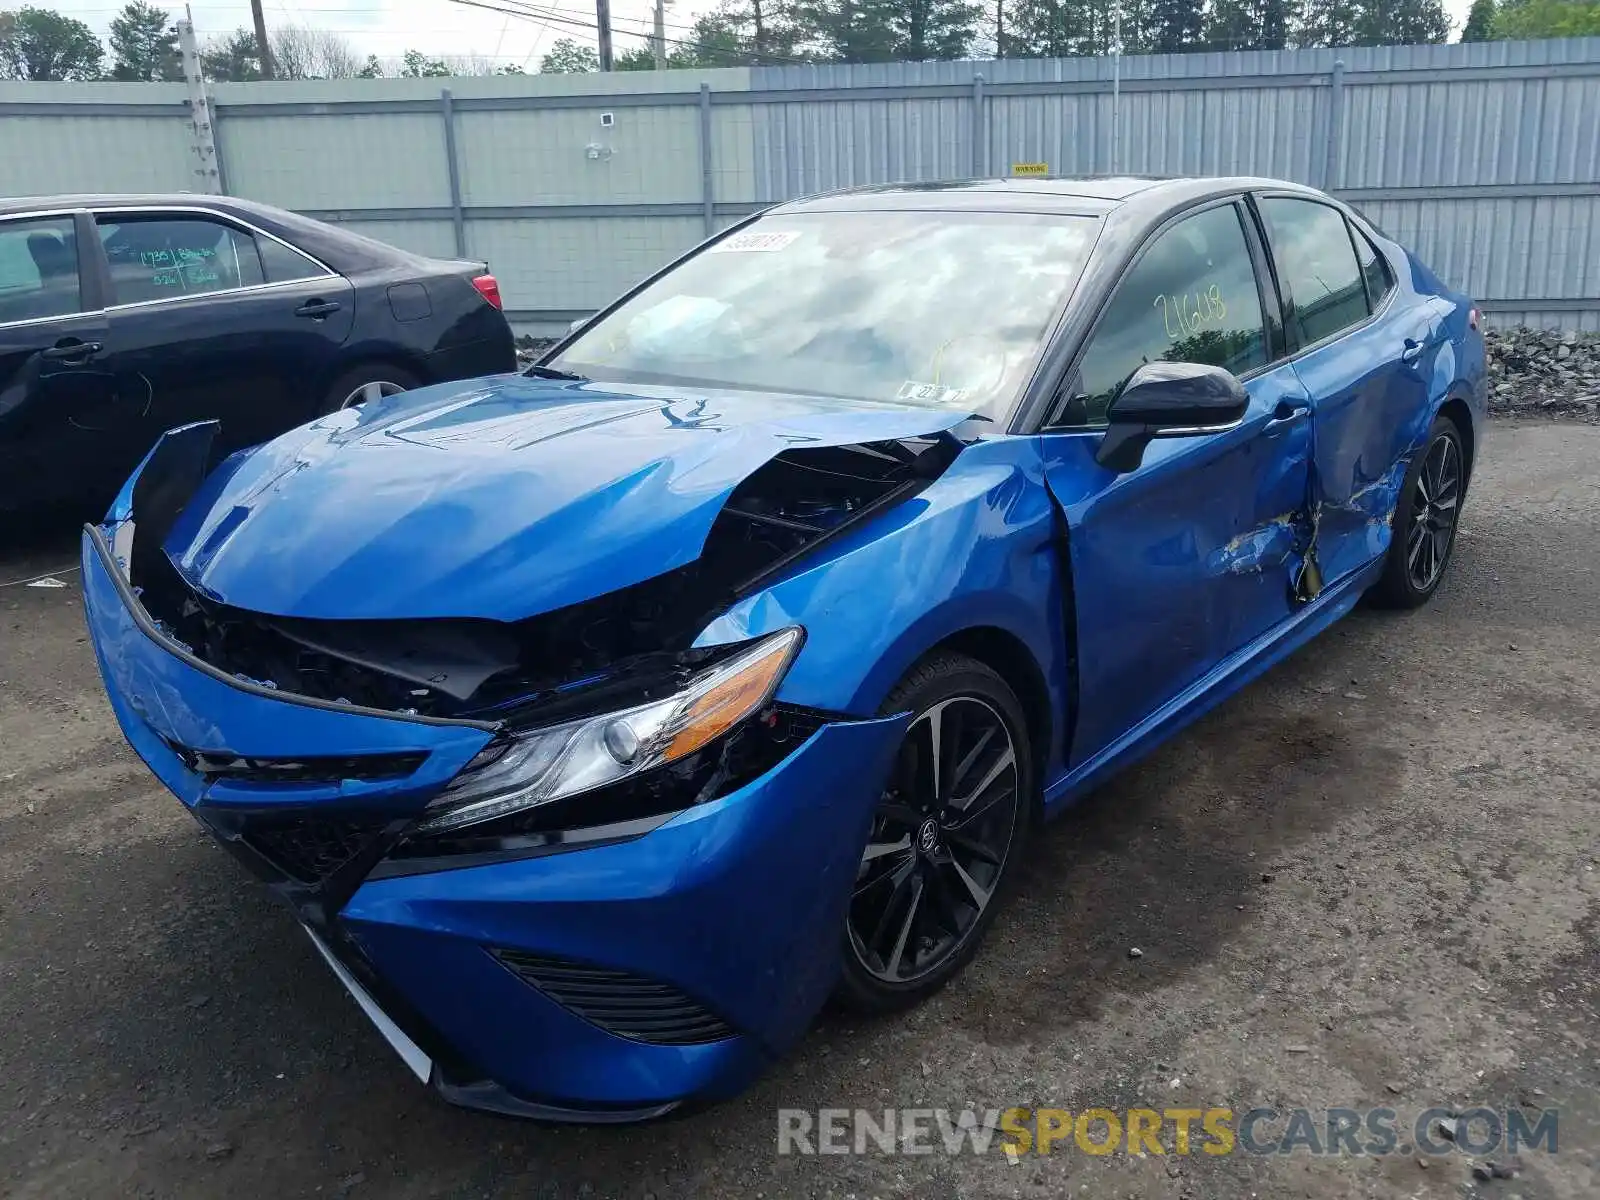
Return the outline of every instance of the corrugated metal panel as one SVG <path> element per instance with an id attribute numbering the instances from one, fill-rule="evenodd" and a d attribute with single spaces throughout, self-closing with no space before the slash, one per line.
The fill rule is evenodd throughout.
<path id="1" fill-rule="evenodd" d="M 634 282 L 698 243 L 702 225 L 697 218 L 571 218 L 560 220 L 481 220 L 467 224 L 468 255 L 491 262 L 509 309 L 593 309 L 601 307 Z"/>
<path id="2" fill-rule="evenodd" d="M 7 117 L 0 104 L 0 194 L 13 196 L 88 191 L 171 191 L 200 189 L 188 120 L 156 117 L 72 116 Z"/>
<path id="3" fill-rule="evenodd" d="M 1600 311 L 1600 199 L 1599 195 L 1513 199 L 1444 199 L 1379 201 L 1357 206 L 1390 236 L 1406 245 L 1447 282 L 1483 300 L 1550 299 L 1594 299 Z"/>
<path id="4" fill-rule="evenodd" d="M 456 258 L 452 223 L 441 220 L 393 220 L 371 221 L 352 220 L 336 222 L 337 226 L 415 253 L 433 257 Z"/>
<path id="5" fill-rule="evenodd" d="M 600 102 L 593 108 L 528 111 L 461 112 L 457 116 L 463 199 L 473 205 L 693 202 L 700 199 L 699 112 L 693 107 L 607 109 Z M 609 112 L 613 123 L 603 127 L 600 119 Z"/>
<path id="6" fill-rule="evenodd" d="M 231 192 L 291 208 L 415 207 L 450 203 L 442 117 L 425 113 L 221 118 L 217 126 Z"/>
<path id="7" fill-rule="evenodd" d="M 969 103 L 962 99 L 819 102 L 755 105 L 754 120 L 759 200 L 780 200 L 837 188 L 894 181 L 934 181 L 969 177 L 972 173 L 972 117 Z"/>

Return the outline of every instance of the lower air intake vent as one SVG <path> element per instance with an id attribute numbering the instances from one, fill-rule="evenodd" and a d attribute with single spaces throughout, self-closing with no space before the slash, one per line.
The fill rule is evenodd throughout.
<path id="1" fill-rule="evenodd" d="M 623 971 L 508 949 L 495 949 L 491 952 L 520 978 L 572 1012 L 608 1032 L 640 1042 L 667 1045 L 708 1043 L 733 1037 L 736 1032 L 721 1019 L 673 985 Z"/>
<path id="2" fill-rule="evenodd" d="M 305 815 L 280 818 L 255 817 L 244 821 L 241 831 L 242 840 L 264 858 L 293 878 L 308 883 L 316 883 L 332 875 L 359 855 L 382 835 L 388 822 L 383 818 L 359 820 Z"/>

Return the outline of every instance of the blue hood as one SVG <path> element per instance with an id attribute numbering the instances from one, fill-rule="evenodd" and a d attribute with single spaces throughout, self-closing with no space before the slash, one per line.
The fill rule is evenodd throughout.
<path id="1" fill-rule="evenodd" d="M 165 543 L 168 554 L 193 587 L 226 604 L 263 614 L 326 619 L 465 617 L 517 621 L 651 578 L 695 559 L 732 488 L 782 450 L 932 435 L 965 421 L 962 411 L 751 393 L 694 394 L 643 386 L 625 391 L 511 376 L 421 389 L 329 416 L 229 459 L 205 481 Z"/>

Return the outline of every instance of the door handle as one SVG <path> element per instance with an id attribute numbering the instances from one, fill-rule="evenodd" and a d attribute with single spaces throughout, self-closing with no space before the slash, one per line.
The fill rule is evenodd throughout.
<path id="1" fill-rule="evenodd" d="M 1310 406 L 1305 404 L 1293 404 L 1286 401 L 1278 403 L 1274 411 L 1274 416 L 1263 426 L 1262 435 L 1268 437 L 1277 437 L 1292 425 L 1310 414 Z"/>
<path id="2" fill-rule="evenodd" d="M 89 361 L 103 350 L 103 344 L 96 342 L 85 342 L 74 339 L 62 339 L 53 346 L 40 351 L 41 358 L 65 363 L 69 365 L 80 365 Z"/>
<path id="3" fill-rule="evenodd" d="M 1400 355 L 1401 361 L 1409 365 L 1414 364 L 1419 360 L 1426 346 L 1426 342 L 1408 336 L 1404 341 L 1404 347 Z"/>
<path id="4" fill-rule="evenodd" d="M 294 310 L 296 316 L 307 317 L 320 320 L 340 309 L 340 303 L 319 299 L 313 299 L 302 304 Z"/>

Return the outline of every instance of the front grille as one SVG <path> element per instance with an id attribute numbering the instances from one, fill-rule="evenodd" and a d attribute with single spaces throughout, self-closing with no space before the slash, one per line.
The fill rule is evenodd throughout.
<path id="1" fill-rule="evenodd" d="M 425 752 L 341 756 L 261 757 L 244 757 L 225 752 L 207 753 L 168 743 L 191 771 L 202 776 L 208 783 L 220 780 L 261 783 L 336 783 L 345 780 L 375 781 L 408 777 L 428 758 Z"/>
<path id="2" fill-rule="evenodd" d="M 610 1033 L 636 1041 L 665 1045 L 682 1045 L 712 1042 L 733 1037 L 736 1031 L 713 1012 L 671 984 L 628 972 L 498 947 L 491 952 L 517 976 L 575 1014 Z"/>
<path id="3" fill-rule="evenodd" d="M 294 815 L 250 815 L 239 822 L 239 838 L 258 854 L 287 875 L 304 883 L 316 883 L 328 878 L 359 856 L 384 834 L 392 819 L 387 817 L 356 818 L 313 815 L 302 811 Z"/>

